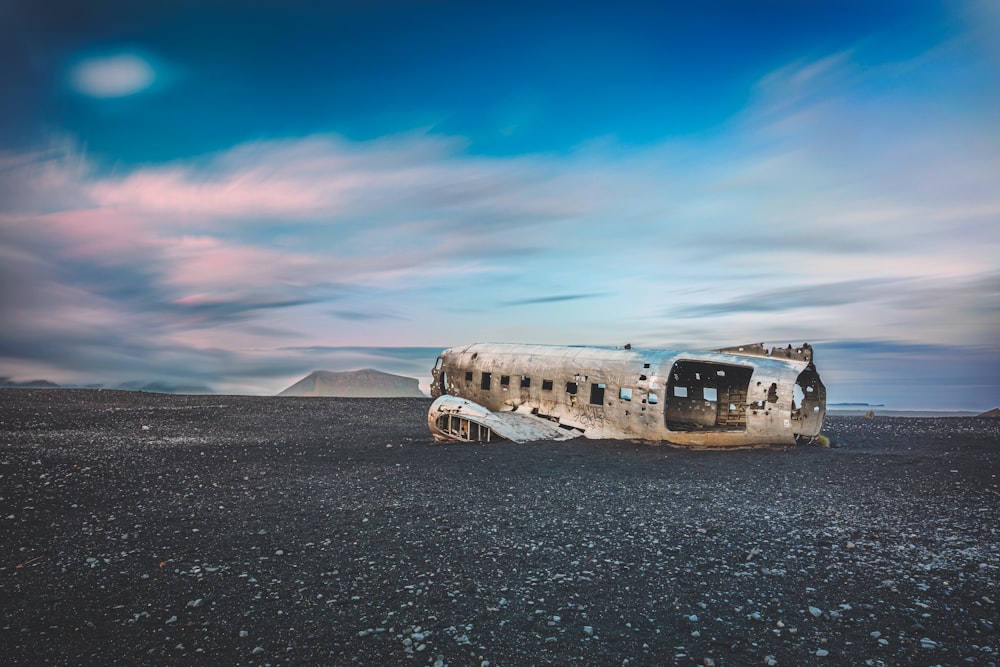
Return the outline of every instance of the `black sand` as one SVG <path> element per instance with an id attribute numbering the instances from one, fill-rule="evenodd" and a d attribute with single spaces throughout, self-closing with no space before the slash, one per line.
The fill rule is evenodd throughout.
<path id="1" fill-rule="evenodd" d="M 1000 661 L 1000 419 L 829 418 L 826 431 L 842 447 L 705 452 L 609 441 L 439 446 L 429 442 L 424 399 L 320 399 L 184 396 L 85 390 L 0 390 L 0 654 L 6 664 L 187 664 L 622 665 L 994 665 Z"/>

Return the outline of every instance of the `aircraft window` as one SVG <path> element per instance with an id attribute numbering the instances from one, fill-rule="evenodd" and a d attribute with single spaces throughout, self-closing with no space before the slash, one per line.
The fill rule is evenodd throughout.
<path id="1" fill-rule="evenodd" d="M 632 388 L 625 387 L 621 387 L 619 393 L 619 398 L 622 400 L 631 401 L 632 397 Z"/>
<path id="2" fill-rule="evenodd" d="M 524 376 L 522 375 L 520 378 L 520 386 L 525 388 L 530 387 L 530 383 L 531 381 L 530 377 Z"/>
<path id="3" fill-rule="evenodd" d="M 491 387 L 491 373 L 483 372 L 481 380 L 481 388 L 484 390 L 489 390 Z"/>
<path id="4" fill-rule="evenodd" d="M 508 386 L 510 384 L 510 380 L 509 376 L 505 375 L 502 375 L 500 380 L 500 384 L 504 386 Z"/>
<path id="5" fill-rule="evenodd" d="M 712 387 L 703 387 L 703 396 L 704 400 L 714 402 L 718 401 L 717 389 Z"/>
<path id="6" fill-rule="evenodd" d="M 465 374 L 465 380 L 470 383 L 473 379 L 473 372 L 468 370 Z"/>
<path id="7" fill-rule="evenodd" d="M 654 404 L 658 403 L 658 396 L 654 393 L 649 393 L 648 397 L 648 401 L 650 404 Z"/>
<path id="8" fill-rule="evenodd" d="M 552 390 L 553 388 L 553 381 L 551 380 L 544 380 L 543 378 L 542 389 L 545 390 Z"/>
<path id="9" fill-rule="evenodd" d="M 605 384 L 595 384 L 591 384 L 590 404 L 595 405 L 603 405 L 606 386 Z"/>
<path id="10" fill-rule="evenodd" d="M 688 393 L 687 391 L 687 387 L 682 386 L 678 386 L 674 385 L 674 395 L 678 397 L 687 397 Z"/>
<path id="11" fill-rule="evenodd" d="M 566 382 L 566 392 L 574 395 L 577 393 L 578 387 L 576 382 Z"/>

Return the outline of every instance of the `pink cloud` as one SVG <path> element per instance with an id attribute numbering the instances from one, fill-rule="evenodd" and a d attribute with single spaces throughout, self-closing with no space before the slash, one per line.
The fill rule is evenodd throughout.
<path id="1" fill-rule="evenodd" d="M 305 184 L 267 174 L 257 168 L 202 181 L 193 181 L 194 175 L 187 171 L 177 169 L 172 170 L 145 170 L 136 172 L 120 180 L 106 180 L 95 183 L 89 190 L 94 201 L 104 207 L 117 207 L 150 214 L 171 214 L 184 216 L 219 217 L 270 215 L 278 214 L 295 216 L 315 211 L 330 204 L 324 192 Z"/>
<path id="2" fill-rule="evenodd" d="M 66 211 L 22 219 L 22 224 L 42 227 L 58 243 L 69 256 L 79 257 L 119 259 L 131 262 L 135 260 L 137 252 L 146 252 L 160 245 L 156 235 L 133 216 L 119 211 L 95 208 Z"/>
<path id="3" fill-rule="evenodd" d="M 316 284 L 335 272 L 335 268 L 328 258 L 306 254 L 223 242 L 217 238 L 203 237 L 183 237 L 165 244 L 163 255 L 170 269 L 164 283 L 189 293 L 179 298 L 178 303 L 193 303 L 201 299 L 214 298 L 205 295 L 237 291 L 242 292 L 256 288 L 272 288 L 302 287 Z"/>

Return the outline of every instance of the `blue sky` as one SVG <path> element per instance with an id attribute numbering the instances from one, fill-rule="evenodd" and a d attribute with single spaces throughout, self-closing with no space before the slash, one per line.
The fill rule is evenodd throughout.
<path id="1" fill-rule="evenodd" d="M 0 376 L 78 383 L 141 381 L 199 382 L 228 393 L 276 393 L 312 369 L 343 370 L 370 366 L 427 379 L 436 349 L 478 340 L 705 349 L 744 342 L 812 343 L 832 402 L 868 401 L 903 408 L 988 409 L 1000 403 L 1000 18 L 995 2 L 469 3 L 464 2 L 93 2 L 0 3 L 0 319 Z"/>

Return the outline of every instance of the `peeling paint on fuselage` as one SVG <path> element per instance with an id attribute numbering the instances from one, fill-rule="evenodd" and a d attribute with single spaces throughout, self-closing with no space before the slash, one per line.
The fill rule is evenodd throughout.
<path id="1" fill-rule="evenodd" d="M 825 415 L 825 390 L 812 363 L 812 350 L 808 345 L 768 350 L 761 345 L 750 345 L 709 352 L 480 343 L 444 350 L 433 370 L 432 396 L 459 397 L 500 417 L 492 422 L 494 435 L 503 435 L 502 414 L 514 412 L 547 420 L 589 438 L 637 439 L 693 446 L 743 446 L 763 444 L 790 444 L 819 435 Z M 427 422 L 438 440 L 468 440 L 437 426 L 448 423 L 441 417 L 456 404 L 448 399 L 432 407 Z"/>

